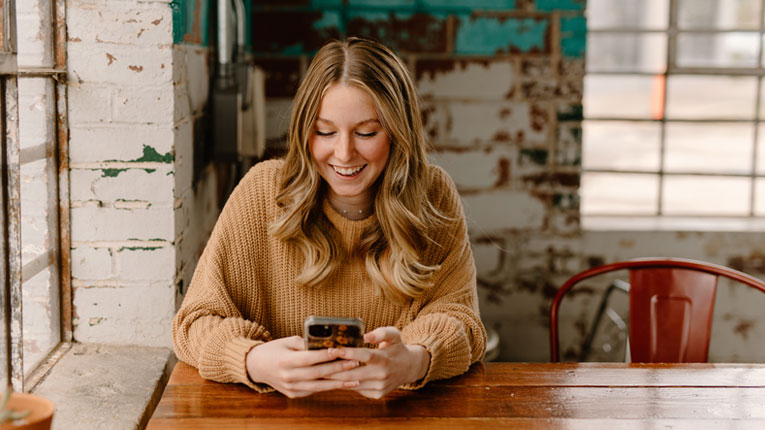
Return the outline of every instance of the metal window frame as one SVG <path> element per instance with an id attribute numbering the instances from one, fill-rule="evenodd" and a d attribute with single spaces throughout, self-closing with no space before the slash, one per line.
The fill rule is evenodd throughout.
<path id="1" fill-rule="evenodd" d="M 737 218 L 741 217 L 758 218 L 762 216 L 755 213 L 757 186 L 757 179 L 764 178 L 765 174 L 757 174 L 758 141 L 760 133 L 760 125 L 765 122 L 761 118 L 760 112 L 765 103 L 763 99 L 763 79 L 765 79 L 765 67 L 763 67 L 763 56 L 765 33 L 765 0 L 760 0 L 759 28 L 703 28 L 681 29 L 678 24 L 679 0 L 668 0 L 669 11 L 667 27 L 662 29 L 652 28 L 599 28 L 588 30 L 590 34 L 667 34 L 666 65 L 664 72 L 589 70 L 585 71 L 587 75 L 615 76 L 619 75 L 642 76 L 664 76 L 664 90 L 662 94 L 662 115 L 661 119 L 610 117 L 585 117 L 584 121 L 593 122 L 620 121 L 625 122 L 647 122 L 658 123 L 660 127 L 659 142 L 659 170 L 613 169 L 581 168 L 583 173 L 642 174 L 658 175 L 657 211 L 652 215 L 659 218 L 675 216 L 664 212 L 664 198 L 665 178 L 669 176 L 740 177 L 750 178 L 749 214 L 733 216 L 722 214 L 694 214 L 689 217 L 704 218 L 708 217 Z M 738 123 L 751 124 L 754 128 L 751 161 L 748 173 L 723 173 L 692 171 L 668 171 L 665 166 L 666 152 L 666 131 L 668 123 Z M 676 75 L 696 75 L 711 76 L 752 77 L 756 79 L 756 91 L 753 119 L 724 119 L 706 118 L 702 119 L 680 118 L 667 119 L 666 112 L 669 77 Z M 683 34 L 720 34 L 741 32 L 758 33 L 758 55 L 755 67 L 693 67 L 677 65 L 677 36 Z M 626 217 L 632 214 L 619 213 L 589 212 L 582 217 L 601 217 L 605 216 Z M 636 213 L 635 216 L 645 216 L 645 213 Z"/>
<path id="2" fill-rule="evenodd" d="M 17 68 L 17 58 L 15 0 L 0 0 L 3 8 L 3 40 L 5 52 L 0 53 L 0 86 L 2 90 L 2 149 L 0 156 L 2 168 L 2 190 L 0 194 L 0 217 L 2 244 L 0 248 L 2 291 L 5 314 L 5 331 L 8 361 L 3 371 L 16 391 L 30 391 L 47 373 L 58 358 L 70 347 L 73 335 L 72 320 L 70 264 L 70 238 L 68 136 L 66 69 L 66 31 L 65 0 L 56 0 L 52 3 L 51 30 L 54 66 L 50 68 Z M 55 199 L 58 203 L 56 229 L 52 234 L 56 240 L 56 247 L 22 266 L 21 245 L 20 165 L 44 158 L 51 159 L 57 174 L 54 186 Z M 57 273 L 59 292 L 61 341 L 33 371 L 24 376 L 23 357 L 23 333 L 22 282 L 51 266 Z M 19 150 L 18 79 L 30 77 L 51 78 L 54 82 L 53 89 L 56 150 L 51 154 L 44 146 Z"/>

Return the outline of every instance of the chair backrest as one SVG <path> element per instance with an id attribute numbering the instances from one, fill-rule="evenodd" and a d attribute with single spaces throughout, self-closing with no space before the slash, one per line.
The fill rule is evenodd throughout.
<path id="1" fill-rule="evenodd" d="M 556 362 L 560 359 L 559 352 L 558 315 L 560 302 L 569 290 L 583 280 L 608 272 L 626 269 L 630 271 L 630 354 L 633 362 L 706 362 L 707 358 L 717 280 L 721 275 L 765 292 L 765 282 L 730 268 L 694 260 L 665 258 L 641 258 L 602 265 L 581 272 L 571 278 L 558 290 L 550 309 L 550 340 L 551 360 Z"/>

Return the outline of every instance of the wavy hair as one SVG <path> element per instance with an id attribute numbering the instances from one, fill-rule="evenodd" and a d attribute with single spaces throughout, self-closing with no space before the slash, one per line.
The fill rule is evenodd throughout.
<path id="1" fill-rule="evenodd" d="M 376 42 L 358 38 L 349 38 L 344 41 L 331 41 L 319 49 L 298 89 L 293 106 L 288 134 L 288 151 L 280 176 L 280 190 L 275 200 L 284 213 L 270 227 L 270 233 L 281 240 L 296 244 L 305 258 L 303 269 L 296 281 L 300 285 L 317 286 L 331 276 L 345 258 L 352 257 L 345 254 L 337 231 L 321 210 L 326 188 L 309 151 L 309 140 L 313 131 L 323 95 L 330 86 L 339 83 L 355 86 L 365 91 L 372 98 L 381 124 L 389 136 L 390 152 L 386 167 L 377 181 L 374 208 L 377 221 L 368 227 L 353 254 L 364 256 L 366 269 L 371 280 L 391 300 L 399 304 L 418 296 L 432 285 L 433 272 L 440 266 L 422 264 L 420 255 L 431 241 L 430 232 L 448 219 L 431 204 L 426 194 L 429 184 L 427 150 L 417 92 L 404 64 L 390 49 Z"/>

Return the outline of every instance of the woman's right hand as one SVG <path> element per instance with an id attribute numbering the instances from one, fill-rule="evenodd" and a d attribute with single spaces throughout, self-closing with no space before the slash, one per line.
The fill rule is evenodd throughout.
<path id="1" fill-rule="evenodd" d="M 299 335 L 270 341 L 254 347 L 249 351 L 246 357 L 246 368 L 248 375 L 253 382 L 267 384 L 290 398 L 304 397 L 318 392 L 346 388 L 353 388 L 358 385 L 358 381 L 341 381 L 325 379 L 336 373 L 352 369 L 359 366 L 359 362 L 348 360 L 338 360 L 329 354 L 327 349 L 317 350 L 306 350 L 304 341 Z"/>

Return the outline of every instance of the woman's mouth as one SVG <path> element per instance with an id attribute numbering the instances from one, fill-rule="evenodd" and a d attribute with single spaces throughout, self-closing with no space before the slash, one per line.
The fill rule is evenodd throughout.
<path id="1" fill-rule="evenodd" d="M 339 175 L 344 177 L 348 177 L 348 178 L 357 176 L 366 166 L 366 164 L 358 166 L 345 167 L 330 165 L 335 172 Z"/>

